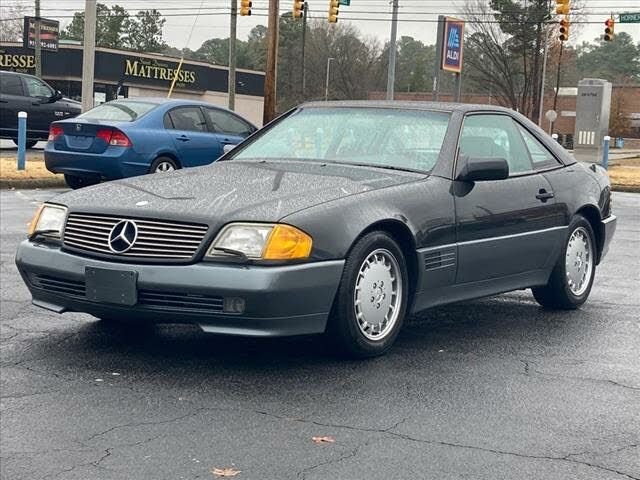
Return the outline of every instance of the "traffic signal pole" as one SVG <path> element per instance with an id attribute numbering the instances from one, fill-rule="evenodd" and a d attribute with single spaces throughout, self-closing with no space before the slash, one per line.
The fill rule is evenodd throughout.
<path id="1" fill-rule="evenodd" d="M 231 0 L 231 14 L 230 25 L 229 48 L 229 60 L 228 83 L 228 106 L 229 110 L 235 110 L 235 98 L 236 76 L 236 42 L 237 20 L 237 0 Z"/>
<path id="2" fill-rule="evenodd" d="M 277 59 L 278 41 L 279 0 L 269 0 L 268 24 L 267 37 L 267 56 L 264 89 L 264 99 L 263 124 L 265 125 L 275 118 L 276 114 Z"/>
<path id="3" fill-rule="evenodd" d="M 306 73 L 305 68 L 306 64 L 305 57 L 306 33 L 307 23 L 307 19 L 308 3 L 305 1 L 303 9 L 302 27 L 301 52 L 302 75 L 301 84 L 301 96 L 303 101 L 305 100 L 306 82 Z"/>

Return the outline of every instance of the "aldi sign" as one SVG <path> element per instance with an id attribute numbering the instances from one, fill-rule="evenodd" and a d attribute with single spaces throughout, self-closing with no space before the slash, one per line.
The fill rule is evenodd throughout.
<path id="1" fill-rule="evenodd" d="M 444 36 L 442 44 L 443 47 L 441 56 L 442 60 L 441 69 L 450 72 L 460 73 L 462 69 L 463 49 L 463 43 L 464 21 L 446 16 L 443 31 Z"/>

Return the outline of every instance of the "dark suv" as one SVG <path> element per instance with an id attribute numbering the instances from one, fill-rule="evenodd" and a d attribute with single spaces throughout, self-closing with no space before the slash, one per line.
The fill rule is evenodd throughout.
<path id="1" fill-rule="evenodd" d="M 17 126 L 17 115 L 19 111 L 27 111 L 27 148 L 31 148 L 39 141 L 47 140 L 50 123 L 54 121 L 77 116 L 81 113 L 81 104 L 76 101 L 64 98 L 60 92 L 55 90 L 45 82 L 37 77 L 31 75 L 6 71 L 0 71 L 0 138 L 10 138 L 17 144 L 18 131 Z"/>

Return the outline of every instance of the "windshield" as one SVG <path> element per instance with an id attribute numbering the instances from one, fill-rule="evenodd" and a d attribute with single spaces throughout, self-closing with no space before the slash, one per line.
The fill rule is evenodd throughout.
<path id="1" fill-rule="evenodd" d="M 78 118 L 130 122 L 135 120 L 157 106 L 157 104 L 153 103 L 129 101 L 120 101 L 118 102 L 111 102 L 102 104 L 78 116 Z"/>
<path id="2" fill-rule="evenodd" d="M 342 108 L 338 107 L 318 108 L 311 107 L 302 109 L 282 120 L 233 155 L 232 159 L 294 159 L 370 165 L 413 170 L 428 171 L 435 165 L 442 146 L 449 120 L 449 113 L 419 110 L 405 110 L 385 108 Z"/>

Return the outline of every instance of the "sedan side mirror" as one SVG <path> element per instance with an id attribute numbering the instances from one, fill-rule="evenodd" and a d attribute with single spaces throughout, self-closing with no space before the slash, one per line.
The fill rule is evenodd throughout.
<path id="1" fill-rule="evenodd" d="M 467 157 L 465 165 L 458 175 L 457 180 L 469 182 L 482 181 L 502 180 L 509 177 L 509 165 L 505 158 L 491 157 Z"/>
<path id="2" fill-rule="evenodd" d="M 49 96 L 49 102 L 52 103 L 57 101 L 63 98 L 63 94 L 58 90 L 56 90 L 50 98 Z"/>

